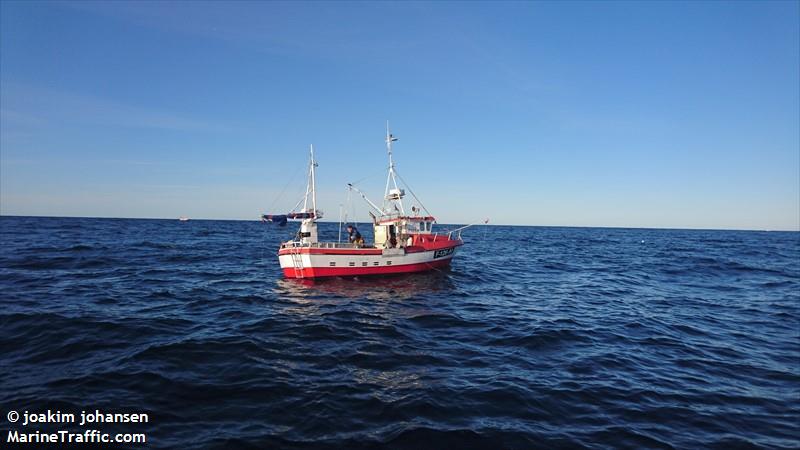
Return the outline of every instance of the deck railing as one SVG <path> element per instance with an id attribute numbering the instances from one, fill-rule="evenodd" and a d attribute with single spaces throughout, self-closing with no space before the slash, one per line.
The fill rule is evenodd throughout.
<path id="1" fill-rule="evenodd" d="M 369 246 L 358 246 L 352 243 L 335 243 L 331 242 L 311 243 L 303 243 L 299 241 L 292 241 L 281 244 L 281 248 L 324 248 L 328 249 L 349 248 L 369 248 Z"/>
<path id="2" fill-rule="evenodd" d="M 318 243 L 303 243 L 299 241 L 290 241 L 281 244 L 280 248 L 311 248 L 334 249 L 375 248 L 373 245 L 363 245 L 359 246 L 355 244 L 351 243 L 320 242 Z M 452 240 L 454 235 L 457 240 L 461 240 L 461 231 L 469 226 L 465 226 L 451 231 L 431 233 L 420 233 L 432 237 L 433 243 L 445 237 L 445 233 L 448 240 Z"/>

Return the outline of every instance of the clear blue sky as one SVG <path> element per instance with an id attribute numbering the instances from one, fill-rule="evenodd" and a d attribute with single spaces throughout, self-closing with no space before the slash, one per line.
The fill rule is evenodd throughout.
<path id="1" fill-rule="evenodd" d="M 493 223 L 544 225 L 772 229 L 800 230 L 800 2 L 404 2 L 398 3 L 24 2 L 3 1 L 0 12 L 0 214 L 135 217 L 255 218 L 273 204 L 276 213 L 292 206 L 303 188 L 307 148 L 313 142 L 318 153 L 320 206 L 334 220 L 346 198 L 345 183 L 356 180 L 377 201 L 382 194 L 385 164 L 384 121 L 388 119 L 400 140 L 395 148 L 400 173 L 442 223 L 464 222 L 490 217 Z M 365 217 L 366 207 L 357 203 L 355 212 Z M 286 194 L 274 201 L 288 181 Z"/>

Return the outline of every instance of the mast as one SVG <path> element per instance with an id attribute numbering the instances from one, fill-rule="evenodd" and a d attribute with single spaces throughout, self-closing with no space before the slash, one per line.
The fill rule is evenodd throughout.
<path id="1" fill-rule="evenodd" d="M 309 177 L 305 196 L 303 202 L 303 212 L 311 212 L 315 216 L 312 218 L 316 218 L 316 213 L 317 209 L 316 202 L 315 177 L 315 169 L 317 166 L 314 156 L 313 145 L 310 145 Z M 309 194 L 311 197 L 311 210 L 308 209 L 308 204 Z"/>
<path id="2" fill-rule="evenodd" d="M 305 196 L 303 202 L 303 217 L 301 223 L 299 236 L 301 244 L 312 244 L 318 242 L 318 237 L 316 221 L 319 215 L 317 211 L 316 202 L 315 175 L 315 169 L 317 165 L 314 156 L 313 145 L 310 145 L 309 177 Z M 311 197 L 311 209 L 308 208 L 309 196 Z"/>
<path id="3" fill-rule="evenodd" d="M 401 214 L 405 214 L 402 199 L 404 195 L 404 191 L 398 187 L 396 180 L 392 149 L 392 143 L 399 140 L 390 133 L 389 123 L 387 119 L 386 128 L 386 142 L 389 161 L 389 166 L 386 185 L 385 189 L 383 213 L 388 214 L 392 213 L 390 207 L 394 204 Z M 390 190 L 390 185 L 394 187 Z"/>
<path id="4" fill-rule="evenodd" d="M 316 215 L 317 207 L 316 201 L 315 178 L 315 168 L 317 164 L 314 158 L 313 143 L 310 147 L 310 153 L 311 163 L 310 174 L 310 178 L 312 197 L 312 204 L 314 219 L 316 219 Z"/>

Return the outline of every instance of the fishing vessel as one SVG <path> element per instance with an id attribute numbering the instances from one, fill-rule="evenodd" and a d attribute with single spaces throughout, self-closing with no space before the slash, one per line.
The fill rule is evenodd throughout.
<path id="1" fill-rule="evenodd" d="M 263 214 L 262 220 L 274 222 L 285 226 L 289 219 L 301 220 L 299 230 L 294 239 L 282 243 L 278 251 L 279 263 L 286 278 L 298 278 L 349 277 L 411 273 L 448 268 L 457 250 L 463 243 L 460 232 L 469 225 L 446 232 L 434 232 L 435 219 L 405 184 L 418 206 L 413 205 L 408 212 L 404 203 L 406 191 L 398 185 L 392 146 L 398 140 L 390 132 L 387 124 L 386 141 L 389 163 L 385 190 L 381 207 L 374 203 L 360 190 L 351 184 L 347 184 L 349 189 L 358 193 L 370 206 L 374 239 L 372 243 L 353 242 L 320 242 L 317 221 L 323 216 L 317 208 L 316 195 L 316 167 L 313 146 L 310 147 L 310 158 L 307 184 L 302 209 L 285 214 Z"/>

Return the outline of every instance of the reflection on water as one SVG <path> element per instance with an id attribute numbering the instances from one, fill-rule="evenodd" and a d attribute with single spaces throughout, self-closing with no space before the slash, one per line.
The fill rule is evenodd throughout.
<path id="1" fill-rule="evenodd" d="M 334 341 L 347 337 L 354 347 L 348 352 L 337 351 L 346 356 L 343 360 L 337 360 L 337 365 L 347 369 L 352 386 L 369 391 L 371 396 L 386 404 L 401 401 L 415 392 L 428 389 L 430 381 L 425 381 L 426 368 L 416 367 L 412 370 L 392 367 L 418 361 L 420 357 L 430 359 L 429 351 L 416 345 L 402 345 L 398 347 L 398 343 L 413 338 L 413 330 L 397 327 L 397 321 L 422 317 L 438 317 L 442 315 L 440 299 L 449 297 L 457 290 L 453 275 L 446 271 L 378 277 L 307 279 L 277 279 L 272 291 L 277 301 L 270 305 L 276 316 L 287 315 L 303 318 L 305 327 L 311 328 L 320 325 L 338 330 L 342 333 L 329 338 Z"/>
<path id="2" fill-rule="evenodd" d="M 316 280 L 308 279 L 289 279 L 283 278 L 276 280 L 276 285 L 273 292 L 281 298 L 302 303 L 312 300 L 359 299 L 366 299 L 378 301 L 390 301 L 403 300 L 415 297 L 451 291 L 455 288 L 452 278 L 447 272 L 439 271 L 382 277 L 329 278 Z"/>

